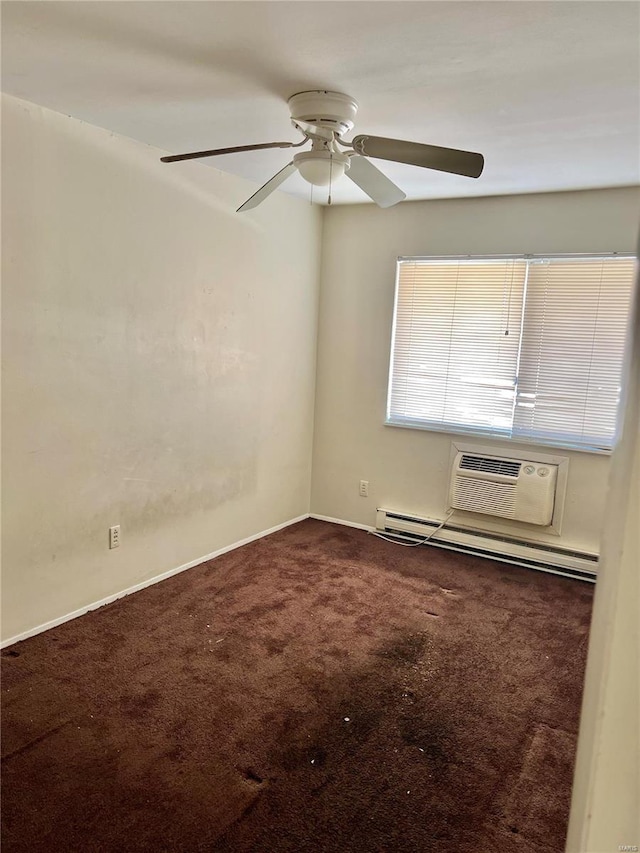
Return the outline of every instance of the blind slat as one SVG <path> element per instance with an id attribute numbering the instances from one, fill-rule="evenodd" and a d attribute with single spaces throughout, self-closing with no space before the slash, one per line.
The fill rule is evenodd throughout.
<path id="1" fill-rule="evenodd" d="M 399 261 L 388 406 L 389 422 L 418 421 L 435 428 L 458 427 L 535 438 L 611 446 L 614 437 L 628 314 L 634 276 L 635 260 L 626 258 L 516 259 L 441 260 Z"/>

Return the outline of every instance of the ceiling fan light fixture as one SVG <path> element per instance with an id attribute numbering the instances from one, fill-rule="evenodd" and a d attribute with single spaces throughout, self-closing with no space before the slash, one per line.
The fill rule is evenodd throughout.
<path id="1" fill-rule="evenodd" d="M 342 177 L 349 166 L 349 156 L 344 154 L 322 150 L 324 151 L 317 151 L 302 152 L 294 156 L 293 161 L 303 179 L 314 186 L 323 187 L 333 183 Z"/>

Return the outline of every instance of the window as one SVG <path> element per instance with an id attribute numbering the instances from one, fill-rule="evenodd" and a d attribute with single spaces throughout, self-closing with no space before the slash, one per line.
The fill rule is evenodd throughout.
<path id="1" fill-rule="evenodd" d="M 569 257 L 512 257 L 465 259 L 399 259 L 398 267 L 387 415 L 387 424 L 447 431 L 491 435 L 544 444 L 587 449 L 610 449 L 614 443 L 625 339 L 635 273 L 635 259 L 627 256 L 573 256 Z"/>

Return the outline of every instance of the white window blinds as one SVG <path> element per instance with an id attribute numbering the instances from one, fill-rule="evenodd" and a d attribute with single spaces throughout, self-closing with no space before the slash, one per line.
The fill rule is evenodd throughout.
<path id="1" fill-rule="evenodd" d="M 387 417 L 387 423 L 452 431 L 477 432 L 571 446 L 611 447 L 615 433 L 616 408 L 619 396 L 625 335 L 634 275 L 634 258 L 513 258 L 399 261 Z"/>

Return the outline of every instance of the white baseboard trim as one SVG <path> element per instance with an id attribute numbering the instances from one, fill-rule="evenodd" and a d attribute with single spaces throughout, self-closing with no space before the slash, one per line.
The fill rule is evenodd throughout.
<path id="1" fill-rule="evenodd" d="M 134 585 L 81 608 L 16 635 L 0 642 L 0 649 L 4 648 L 60 625 L 117 600 L 141 590 L 231 551 L 309 518 L 309 514 L 304 514 L 290 520 L 253 535 L 175 568 Z"/>
<path id="2" fill-rule="evenodd" d="M 502 536 L 489 531 L 461 526 L 454 521 L 446 527 L 443 519 L 425 518 L 383 508 L 377 508 L 376 531 L 391 536 L 419 541 L 426 536 L 430 546 L 457 551 L 511 564 L 594 583 L 596 579 L 598 560 L 598 555 L 530 539 Z"/>
<path id="3" fill-rule="evenodd" d="M 308 517 L 314 519 L 346 526 L 371 532 L 375 531 L 376 528 L 373 526 L 361 524 L 336 518 L 326 516 L 314 513 L 310 513 Z"/>

